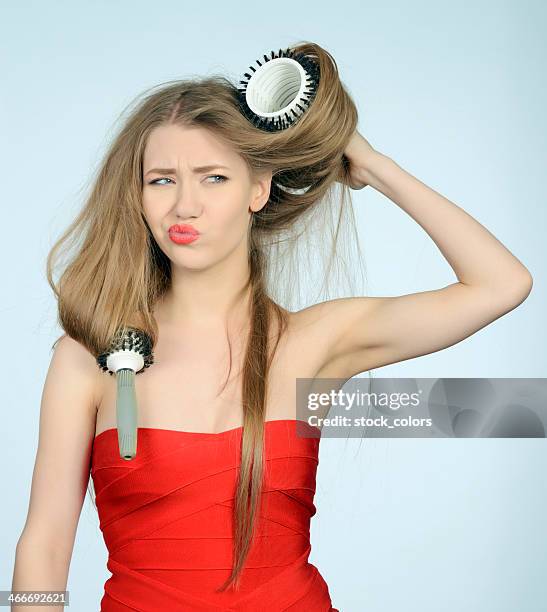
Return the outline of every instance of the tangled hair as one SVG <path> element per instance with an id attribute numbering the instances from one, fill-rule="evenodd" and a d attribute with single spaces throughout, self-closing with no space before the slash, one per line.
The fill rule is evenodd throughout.
<path id="1" fill-rule="evenodd" d="M 279 305 L 276 291 L 303 288 L 288 264 L 306 232 L 318 239 L 306 264 L 300 254 L 295 258 L 304 265 L 308 282 L 328 240 L 327 232 L 334 219 L 333 190 L 341 188 L 341 209 L 332 237 L 330 273 L 349 192 L 349 171 L 343 153 L 357 125 L 357 109 L 340 81 L 335 58 L 315 43 L 301 42 L 291 48 L 314 59 L 319 65 L 320 80 L 315 99 L 301 118 L 289 128 L 275 133 L 260 130 L 244 117 L 237 104 L 237 87 L 222 75 L 171 81 L 152 88 L 131 112 L 108 148 L 81 211 L 52 248 L 47 259 L 47 277 L 58 301 L 58 319 L 62 329 L 96 356 L 106 350 L 114 333 L 125 324 L 137 325 L 150 336 L 154 347 L 158 338 L 158 328 L 152 308 L 171 285 L 170 261 L 158 246 L 142 213 L 142 159 L 148 136 L 155 127 L 169 125 L 206 128 L 229 144 L 246 162 L 252 175 L 269 169 L 273 173 L 268 203 L 252 217 L 248 246 L 250 274 L 241 295 L 248 299 L 248 334 L 242 374 L 243 436 L 234 512 L 234 562 L 231 574 L 219 590 L 237 585 L 252 542 L 262 486 L 265 401 L 269 368 L 278 343 L 287 328 L 289 312 Z M 55 285 L 52 272 L 62 245 L 82 239 Z M 280 325 L 273 351 L 268 338 L 274 316 Z M 344 240 L 344 246 L 358 245 L 351 205 L 354 236 Z M 313 221 L 318 223 L 312 232 L 307 232 Z"/>

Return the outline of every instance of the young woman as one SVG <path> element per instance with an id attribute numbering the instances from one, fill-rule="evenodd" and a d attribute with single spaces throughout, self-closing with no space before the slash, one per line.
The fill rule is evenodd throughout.
<path id="1" fill-rule="evenodd" d="M 334 610 L 327 585 L 316 567 L 308 562 L 320 430 L 302 421 L 308 435 L 296 435 L 295 378 L 348 378 L 381 366 L 431 353 L 459 342 L 518 306 L 531 291 L 531 273 L 488 230 L 457 206 L 406 172 L 394 161 L 372 147 L 356 129 L 357 109 L 339 80 L 335 60 L 320 46 L 305 42 L 295 48 L 318 61 L 321 77 L 315 101 L 297 124 L 274 134 L 257 129 L 238 111 L 234 85 L 222 78 L 172 82 L 151 93 L 132 111 L 106 155 L 84 209 L 50 253 L 47 276 L 59 302 L 59 320 L 65 333 L 56 343 L 42 398 L 39 442 L 28 517 L 18 544 L 13 589 L 65 589 L 78 519 L 91 472 L 100 524 L 109 552 L 107 579 L 101 611 L 150 610 Z M 429 234 L 455 272 L 458 281 L 437 290 L 395 297 L 357 297 L 326 300 L 292 312 L 273 299 L 278 280 L 272 264 L 274 250 L 289 241 L 302 239 L 296 229 L 327 201 L 335 184 L 346 190 L 369 186 L 380 191 L 413 218 Z M 139 411 L 138 454 L 130 463 L 119 458 L 116 431 L 116 380 L 98 369 L 96 359 L 122 323 L 136 324 L 153 338 L 154 365 L 135 380 Z M 52 280 L 53 262 L 62 243 L 74 236 L 82 239 L 57 285 Z"/>

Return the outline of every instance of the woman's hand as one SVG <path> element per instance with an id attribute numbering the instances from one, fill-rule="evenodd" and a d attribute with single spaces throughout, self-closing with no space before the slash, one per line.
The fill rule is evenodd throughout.
<path id="1" fill-rule="evenodd" d="M 369 184 L 366 178 L 366 173 L 367 161 L 370 156 L 378 153 L 362 135 L 356 129 L 351 137 L 349 142 L 344 151 L 344 162 L 346 165 L 349 161 L 349 186 L 355 190 L 359 190 L 365 187 Z"/>

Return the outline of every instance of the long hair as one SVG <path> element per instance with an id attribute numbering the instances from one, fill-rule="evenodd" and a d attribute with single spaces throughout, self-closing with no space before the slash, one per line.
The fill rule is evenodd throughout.
<path id="1" fill-rule="evenodd" d="M 249 277 L 240 298 L 247 298 L 248 332 L 242 374 L 243 435 L 234 511 L 234 561 L 231 574 L 220 589 L 239 585 L 239 578 L 252 542 L 262 486 L 265 406 L 269 368 L 280 340 L 287 328 L 289 313 L 277 303 L 276 290 L 302 289 L 288 264 L 307 229 L 317 222 L 312 234 L 320 239 L 311 249 L 311 261 L 305 266 L 308 281 L 312 268 L 326 251 L 325 243 L 332 239 L 331 257 L 327 268 L 331 269 L 349 193 L 349 176 L 342 154 L 357 125 L 357 109 L 340 80 L 336 63 L 328 51 L 313 43 L 302 42 L 291 47 L 318 62 L 320 78 L 316 96 L 307 112 L 289 129 L 269 133 L 256 128 L 238 109 L 236 85 L 219 75 L 166 82 L 149 90 L 131 111 L 108 148 L 81 211 L 51 249 L 47 261 L 47 279 L 58 301 L 58 320 L 65 333 L 81 343 L 95 356 L 106 350 L 115 331 L 127 324 L 137 325 L 157 343 L 158 329 L 152 308 L 171 285 L 170 261 L 156 243 L 142 212 L 142 160 L 148 136 L 155 127 L 169 125 L 206 128 L 229 144 L 246 162 L 252 175 L 269 169 L 273 173 L 268 203 L 252 215 L 248 244 Z M 76 244 L 75 254 L 65 266 L 57 285 L 53 279 L 53 268 L 65 243 Z M 341 208 L 334 232 L 327 234 L 336 214 L 332 196 L 337 187 L 341 189 Z M 274 344 L 270 337 L 274 316 L 279 324 Z M 353 238 L 346 239 L 344 246 L 359 245 L 355 231 Z"/>

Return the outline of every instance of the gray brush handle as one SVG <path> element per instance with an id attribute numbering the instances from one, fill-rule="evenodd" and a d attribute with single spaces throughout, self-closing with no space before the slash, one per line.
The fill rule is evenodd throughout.
<path id="1" fill-rule="evenodd" d="M 120 457 L 126 460 L 130 460 L 135 457 L 137 448 L 137 403 L 134 383 L 135 373 L 132 369 L 126 368 L 122 368 L 116 372 L 117 380 L 117 398 L 116 407 L 118 438 Z"/>

